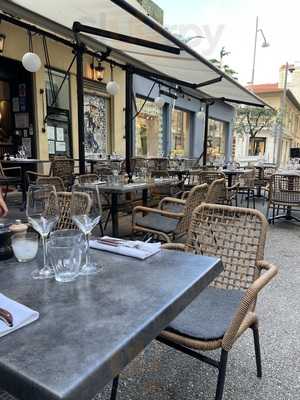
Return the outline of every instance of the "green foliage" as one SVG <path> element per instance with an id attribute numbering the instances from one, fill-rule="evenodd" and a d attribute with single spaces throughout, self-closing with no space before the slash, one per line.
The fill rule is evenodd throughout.
<path id="1" fill-rule="evenodd" d="M 277 111 L 270 108 L 264 108 L 240 106 L 237 110 L 235 125 L 235 129 L 237 133 L 241 135 L 248 134 L 253 138 L 261 131 L 266 128 L 271 128 L 276 120 L 277 116 Z"/>

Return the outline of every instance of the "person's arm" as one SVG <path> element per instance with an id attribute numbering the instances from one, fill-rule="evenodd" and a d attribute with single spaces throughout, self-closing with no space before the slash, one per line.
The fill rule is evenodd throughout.
<path id="1" fill-rule="evenodd" d="M 0 189 L 0 216 L 6 216 L 8 212 L 8 209 L 6 204 L 3 198 L 1 188 Z"/>

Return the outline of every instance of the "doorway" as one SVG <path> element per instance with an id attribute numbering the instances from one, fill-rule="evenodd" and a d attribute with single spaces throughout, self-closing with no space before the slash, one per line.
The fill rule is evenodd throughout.
<path id="1" fill-rule="evenodd" d="M 27 158 L 36 158 L 35 128 L 33 106 L 33 93 L 32 74 L 26 71 L 20 62 L 0 56 L 0 157 L 3 157 L 4 153 L 8 153 L 14 156 L 23 145 Z"/>

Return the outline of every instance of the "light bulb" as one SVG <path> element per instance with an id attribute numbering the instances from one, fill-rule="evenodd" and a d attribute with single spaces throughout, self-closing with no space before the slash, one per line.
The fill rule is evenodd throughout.
<path id="1" fill-rule="evenodd" d="M 30 72 L 34 73 L 38 71 L 41 68 L 42 64 L 39 56 L 36 54 L 32 52 L 27 52 L 29 53 L 25 53 L 22 59 L 22 63 L 25 69 Z"/>
<path id="2" fill-rule="evenodd" d="M 160 96 L 159 96 L 155 98 L 155 103 L 158 107 L 162 108 L 165 104 L 165 100 Z"/>
<path id="3" fill-rule="evenodd" d="M 106 86 L 106 89 L 109 94 L 113 96 L 117 95 L 119 92 L 120 88 L 117 82 L 115 81 L 109 81 Z"/>

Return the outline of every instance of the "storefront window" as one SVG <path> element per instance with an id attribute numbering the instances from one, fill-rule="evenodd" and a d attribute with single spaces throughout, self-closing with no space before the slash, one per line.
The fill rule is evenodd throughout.
<path id="1" fill-rule="evenodd" d="M 86 157 L 92 157 L 95 155 L 105 158 L 108 152 L 108 143 L 110 136 L 110 97 L 96 93 L 92 93 L 86 92 L 84 96 L 84 111 L 85 133 L 85 153 Z"/>
<path id="2" fill-rule="evenodd" d="M 266 148 L 266 139 L 265 137 L 261 137 L 255 138 L 257 137 L 251 137 L 249 141 L 249 156 L 264 156 Z"/>
<path id="3" fill-rule="evenodd" d="M 173 110 L 172 115 L 172 127 L 171 156 L 189 156 L 189 151 L 190 129 L 190 113 L 185 111 L 177 110 Z"/>
<path id="4" fill-rule="evenodd" d="M 64 110 L 70 110 L 70 94 L 69 79 L 68 75 L 65 79 L 65 74 L 54 70 L 46 70 L 46 88 L 47 106 Z"/>
<path id="5" fill-rule="evenodd" d="M 63 156 L 72 157 L 71 119 L 70 106 L 70 87 L 69 76 L 65 76 L 65 74 L 54 70 L 47 70 L 45 75 L 46 85 L 47 115 L 48 150 L 49 156 L 50 158 L 56 156 Z"/>
<path id="6" fill-rule="evenodd" d="M 225 122 L 217 121 L 218 120 L 209 119 L 208 142 L 208 160 L 212 162 L 219 159 L 225 158 L 226 140 L 226 131 L 227 131 Z"/>
<path id="7" fill-rule="evenodd" d="M 137 110 L 142 110 L 139 114 L 136 119 L 135 151 L 135 156 L 150 157 L 160 157 L 163 153 L 163 109 L 159 107 L 154 103 L 148 100 L 142 109 L 144 103 L 144 99 L 138 98 L 136 100 Z"/>

